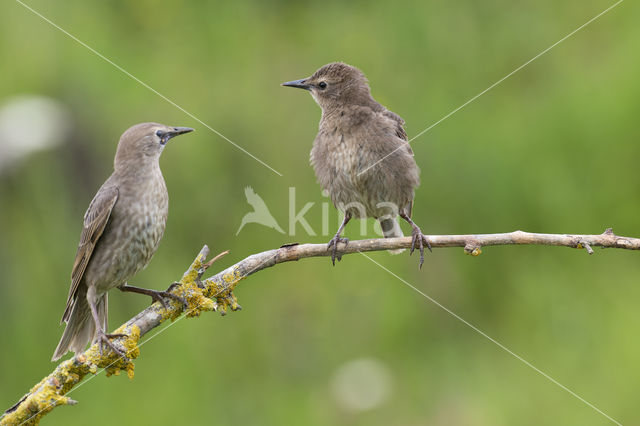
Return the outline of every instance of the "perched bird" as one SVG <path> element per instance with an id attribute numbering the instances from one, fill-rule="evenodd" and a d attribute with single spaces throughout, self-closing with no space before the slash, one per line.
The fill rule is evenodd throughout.
<path id="1" fill-rule="evenodd" d="M 165 296 L 182 300 L 172 293 L 145 289 L 127 285 L 128 279 L 145 267 L 153 256 L 163 235 L 168 213 L 168 193 L 159 165 L 159 158 L 167 142 L 174 137 L 194 130 L 186 127 L 171 127 L 155 123 L 143 123 L 135 125 L 124 132 L 119 141 L 114 163 L 114 171 L 98 191 L 85 214 L 83 227 L 71 275 L 71 284 L 66 306 L 62 319 L 66 327 L 52 358 L 54 362 L 70 350 L 77 353 L 83 351 L 89 341 L 107 345 L 120 356 L 125 356 L 110 339 L 121 335 L 107 335 L 107 292 L 114 287 L 151 296 L 154 301 L 159 301 L 166 307 Z"/>
<path id="2" fill-rule="evenodd" d="M 414 190 L 419 184 L 419 172 L 403 126 L 404 120 L 374 100 L 365 75 L 358 69 L 344 63 L 337 62 L 325 65 L 308 78 L 282 83 L 282 85 L 308 90 L 322 110 L 318 133 L 313 144 L 310 159 L 319 183 L 329 194 L 335 206 L 344 213 L 344 219 L 336 234 L 328 243 L 328 249 L 332 249 L 332 263 L 338 258 L 337 245 L 341 242 L 348 244 L 348 239 L 339 236 L 352 217 L 363 218 L 372 217 L 378 219 L 385 238 L 404 236 L 397 221 L 397 216 L 403 217 L 412 227 L 412 239 L 411 254 L 417 246 L 420 252 L 420 268 L 424 261 L 424 246 L 431 248 L 419 227 L 411 220 Z"/>

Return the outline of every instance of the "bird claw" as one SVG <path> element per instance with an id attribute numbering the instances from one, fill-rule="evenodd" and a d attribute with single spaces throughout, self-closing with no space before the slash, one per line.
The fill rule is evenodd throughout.
<path id="1" fill-rule="evenodd" d="M 181 285 L 180 282 L 174 282 L 164 291 L 166 292 L 170 292 L 175 288 Z"/>
<path id="2" fill-rule="evenodd" d="M 169 306 L 166 300 L 166 298 L 174 299 L 182 304 L 184 311 L 188 308 L 187 300 L 182 297 L 177 295 L 170 292 L 178 283 L 174 283 L 169 287 L 167 291 L 157 291 L 153 290 L 149 294 L 153 301 L 154 302 L 159 302 L 168 312 Z"/>
<path id="3" fill-rule="evenodd" d="M 331 249 L 331 257 L 332 263 L 335 267 L 335 260 L 341 261 L 342 255 L 338 253 L 338 243 L 344 243 L 346 248 L 349 242 L 349 239 L 345 237 L 341 237 L 337 234 L 328 242 L 327 246 L 327 250 Z"/>
<path id="4" fill-rule="evenodd" d="M 146 295 L 152 298 L 152 302 L 159 302 L 165 309 L 165 310 L 169 311 L 169 305 L 165 299 L 170 298 L 176 300 L 182 304 L 184 310 L 186 310 L 188 306 L 187 302 L 184 298 L 172 293 L 170 291 L 181 283 L 174 283 L 170 285 L 167 291 L 161 291 L 137 287 L 126 284 L 118 287 L 121 291 L 126 292 L 132 292 L 140 294 Z"/>
<path id="5" fill-rule="evenodd" d="M 103 344 L 109 347 L 117 356 L 122 358 L 126 361 L 128 361 L 128 358 L 125 352 L 124 352 L 113 343 L 110 339 L 120 338 L 125 337 L 129 337 L 125 334 L 117 334 L 119 333 L 111 334 L 107 334 L 100 330 L 98 330 L 97 333 L 96 338 L 98 345 L 100 356 L 102 356 L 103 352 Z"/>
<path id="6" fill-rule="evenodd" d="M 410 251 L 410 255 L 413 254 L 416 247 L 416 245 L 420 253 L 419 268 L 421 269 L 424 262 L 424 250 L 425 244 L 428 249 L 431 253 L 432 249 L 429 242 L 421 231 L 419 227 L 415 226 L 412 231 L 412 242 Z"/>

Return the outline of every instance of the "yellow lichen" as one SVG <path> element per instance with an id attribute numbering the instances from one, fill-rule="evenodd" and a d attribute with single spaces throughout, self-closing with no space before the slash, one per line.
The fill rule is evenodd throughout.
<path id="1" fill-rule="evenodd" d="M 122 370 L 128 371 L 133 364 L 131 360 L 137 358 L 140 352 L 137 344 L 140 338 L 140 329 L 136 324 L 131 325 L 125 324 L 114 331 L 114 334 L 122 334 L 126 337 L 117 338 L 112 341 L 125 352 L 127 359 L 121 357 L 108 348 L 103 346 L 101 350 L 99 343 L 94 344 L 85 352 L 83 357 L 85 368 L 85 373 L 96 373 L 98 368 L 105 368 L 107 376 L 117 374 Z M 75 359 L 79 362 L 78 358 Z"/>
<path id="2" fill-rule="evenodd" d="M 129 379 L 133 379 L 134 377 L 134 370 L 135 366 L 133 363 L 129 363 L 129 364 L 127 367 L 127 375 Z"/>
<path id="3" fill-rule="evenodd" d="M 172 290 L 175 294 L 183 298 L 187 302 L 186 311 L 187 317 L 197 317 L 204 311 L 211 311 L 216 309 L 216 303 L 210 299 L 210 294 L 206 285 L 200 282 L 200 272 L 203 267 L 204 256 L 199 255 L 188 270 L 183 276 L 179 283 L 179 285 Z M 181 312 L 179 309 L 171 309 L 170 312 L 165 312 L 162 319 L 170 318 L 173 320 L 179 316 Z"/>
<path id="4" fill-rule="evenodd" d="M 188 271 L 184 275 L 180 283 L 196 282 L 199 277 L 199 272 L 203 266 L 202 262 L 205 257 L 203 254 L 199 254 L 192 264 Z"/>
<path id="5" fill-rule="evenodd" d="M 464 253 L 476 257 L 474 256 L 479 256 L 482 252 L 481 248 L 477 246 L 473 246 L 467 245 L 464 249 Z"/>
<path id="6" fill-rule="evenodd" d="M 233 270 L 225 274 L 223 274 L 222 278 L 225 283 L 230 284 L 234 287 L 240 281 L 246 277 L 240 272 L 240 268 L 236 266 Z"/>
<path id="7" fill-rule="evenodd" d="M 216 299 L 218 309 L 222 315 L 226 315 L 228 309 L 235 311 L 241 309 L 240 305 L 238 304 L 237 297 L 230 290 L 224 293 L 217 296 Z"/>
<path id="8" fill-rule="evenodd" d="M 205 285 L 204 294 L 207 297 L 213 297 L 227 292 L 231 292 L 240 281 L 246 277 L 240 272 L 239 267 L 235 267 L 233 270 L 222 275 L 221 282 L 217 282 L 211 279 L 206 280 L 203 284 Z"/>
<path id="9" fill-rule="evenodd" d="M 46 377 L 35 386 L 15 410 L 0 417 L 0 426 L 15 424 L 28 425 L 39 424 L 40 418 L 59 405 L 75 404 L 73 400 L 64 395 L 89 373 L 96 374 L 99 368 L 104 368 L 107 376 L 118 375 L 124 370 L 131 380 L 134 376 L 135 366 L 131 360 L 137 358 L 140 353 L 138 346 L 141 330 L 137 325 L 125 324 L 114 331 L 114 334 L 122 334 L 126 336 L 114 339 L 114 343 L 123 349 L 127 355 L 126 359 L 119 356 L 107 347 L 100 350 L 99 344 L 94 344 L 84 353 L 61 363 L 52 374 Z M 234 310 L 241 309 L 233 290 L 240 280 L 246 278 L 237 267 L 224 274 L 219 282 L 212 280 L 200 281 L 205 256 L 199 255 L 182 278 L 178 286 L 172 290 L 177 295 L 185 299 L 187 303 L 187 316 L 194 317 L 205 311 L 219 310 L 223 314 L 229 309 Z M 169 301 L 173 309 L 166 309 L 158 303 L 155 304 L 162 321 L 177 318 L 182 312 L 179 301 Z"/>
<path id="10" fill-rule="evenodd" d="M 37 385 L 32 388 L 24 401 L 16 407 L 14 411 L 7 413 L 0 418 L 0 425 L 12 425 L 16 424 L 27 425 L 34 425 L 38 424 L 41 418 L 56 406 L 73 404 L 76 402 L 67 397 L 63 396 L 70 388 L 66 384 L 71 381 L 78 380 L 82 369 L 78 366 L 74 366 L 73 361 L 68 360 L 60 364 L 53 373 L 41 380 Z M 77 372 L 73 373 L 69 372 L 72 368 L 76 368 Z"/>
<path id="11" fill-rule="evenodd" d="M 237 297 L 233 294 L 233 290 L 238 283 L 246 277 L 241 273 L 240 268 L 236 267 L 230 271 L 222 275 L 221 279 L 219 282 L 212 279 L 207 280 L 203 283 L 204 285 L 203 295 L 209 298 L 215 299 L 211 308 L 205 310 L 212 310 L 219 311 L 223 316 L 229 308 L 234 311 L 241 308 L 237 301 Z"/>
<path id="12" fill-rule="evenodd" d="M 79 381 L 79 377 L 77 374 L 73 373 L 69 373 L 66 378 L 66 383 L 70 383 L 74 384 L 78 382 Z"/>
<path id="13" fill-rule="evenodd" d="M 197 317 L 204 311 L 214 311 L 216 308 L 215 302 L 210 299 L 203 296 L 202 292 L 199 288 L 199 295 L 189 300 L 187 312 L 187 317 Z"/>

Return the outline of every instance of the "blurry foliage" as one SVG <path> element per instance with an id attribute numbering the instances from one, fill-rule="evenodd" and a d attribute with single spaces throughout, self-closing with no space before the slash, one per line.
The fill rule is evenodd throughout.
<path id="1" fill-rule="evenodd" d="M 243 215 L 250 210 L 242 192 L 249 184 L 265 201 L 282 227 L 287 230 L 288 186 L 297 187 L 297 206 L 316 202 L 305 218 L 319 230 L 323 198 L 307 160 L 321 111 L 306 94 L 279 87 L 280 82 L 306 76 L 325 63 L 339 59 L 360 67 L 369 77 L 375 98 L 405 118 L 410 138 L 612 4 L 604 1 L 448 2 L 341 2 L 67 1 L 63 4 L 32 0 L 34 8 L 285 175 L 279 177 L 18 4 L 6 1 L 0 14 L 0 101 L 26 93 L 54 98 L 69 108 L 74 131 L 63 146 L 34 154 L 10 173 L 0 176 L 0 338 L 0 407 L 8 407 L 54 366 L 48 361 L 63 329 L 57 323 L 63 309 L 83 213 L 97 187 L 109 174 L 118 136 L 130 125 L 146 120 L 195 127 L 197 132 L 168 145 L 161 162 L 171 199 L 168 229 L 154 260 L 131 284 L 162 289 L 179 277 L 205 242 L 216 252 L 230 248 L 225 264 L 286 242 L 326 242 L 326 235 L 288 237 L 253 223 L 234 236 Z M 266 270 L 239 285 L 237 293 L 244 310 L 221 319 L 212 315 L 180 322 L 143 348 L 134 380 L 98 377 L 72 394 L 82 404 L 58 410 L 44 420 L 49 424 L 159 424 L 450 425 L 607 424 L 605 419 L 359 255 L 348 256 L 334 268 L 325 257 Z M 609 225 L 620 235 L 640 236 L 637 117 L 640 113 L 638 4 L 626 1 L 412 143 L 422 175 L 413 217 L 426 233 L 489 233 L 515 230 L 561 233 L 600 233 Z M 635 337 L 639 325 L 638 253 L 609 250 L 587 256 L 584 252 L 552 247 L 488 247 L 478 259 L 462 255 L 462 249 L 435 250 L 419 272 L 416 258 L 376 253 L 372 257 L 622 422 L 637 418 L 640 345 Z M 350 413 L 332 395 L 331 378 L 344 364 L 364 356 L 387 367 L 393 385 L 388 401 L 368 411 Z M 112 328 L 148 304 L 147 298 L 114 293 L 109 307 Z M 350 225 L 346 235 L 356 239 L 358 225 Z M 338 227 L 338 215 L 332 215 L 330 228 Z"/>

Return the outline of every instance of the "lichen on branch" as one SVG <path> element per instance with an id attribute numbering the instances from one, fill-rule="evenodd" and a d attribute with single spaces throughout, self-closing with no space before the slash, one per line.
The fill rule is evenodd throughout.
<path id="1" fill-rule="evenodd" d="M 127 359 L 119 357 L 106 347 L 102 352 L 96 343 L 81 354 L 60 363 L 53 372 L 38 383 L 0 418 L 0 425 L 37 425 L 41 418 L 58 406 L 76 404 L 66 394 L 88 374 L 94 374 L 104 368 L 108 375 L 117 375 L 123 370 L 130 379 L 134 374 L 133 360 L 139 356 L 138 343 L 141 337 L 168 319 L 174 320 L 186 311 L 187 317 L 196 317 L 205 311 L 217 311 L 224 315 L 229 310 L 241 309 L 233 292 L 239 281 L 261 270 L 284 262 L 295 261 L 305 258 L 332 255 L 326 244 L 299 244 L 295 243 L 252 255 L 203 281 L 202 276 L 209 266 L 225 252 L 206 262 L 209 251 L 207 245 L 203 248 L 179 281 L 170 287 L 171 291 L 186 300 L 186 307 L 176 300 L 169 301 L 167 310 L 157 301 L 114 331 L 127 336 L 113 340 L 118 345 L 123 346 Z M 640 250 L 640 239 L 615 235 L 611 229 L 607 229 L 603 234 L 590 235 L 530 233 L 521 231 L 495 234 L 449 235 L 434 235 L 425 237 L 433 248 L 452 247 L 463 247 L 465 253 L 476 256 L 482 253 L 482 247 L 501 245 L 538 245 L 561 246 L 585 250 L 590 254 L 594 253 L 593 247 Z M 411 237 L 360 240 L 338 245 L 341 254 L 411 248 Z"/>

